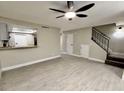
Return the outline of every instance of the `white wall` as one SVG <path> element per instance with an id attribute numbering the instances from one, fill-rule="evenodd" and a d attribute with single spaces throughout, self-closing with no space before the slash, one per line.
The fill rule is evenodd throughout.
<path id="1" fill-rule="evenodd" d="M 4 50 L 0 50 L 0 59 L 2 67 L 3 68 L 4 68 L 17 65 L 27 63 L 27 62 L 39 60 L 55 56 L 60 55 L 60 29 L 54 27 L 46 28 L 42 28 L 41 25 L 34 24 L 32 23 L 28 23 L 20 21 L 8 19 L 2 18 L 0 18 L 0 21 L 11 23 L 19 25 L 28 26 L 35 28 L 39 29 L 38 30 L 37 32 L 38 46 L 37 48 L 22 49 L 18 49 Z"/>
<path id="2" fill-rule="evenodd" d="M 101 32 L 105 34 L 111 38 L 110 41 L 110 47 L 113 52 L 122 53 L 124 53 L 124 27 L 123 29 L 121 29 L 123 33 L 117 34 L 115 37 L 114 34 L 118 32 L 118 27 L 117 29 L 116 24 L 108 24 L 106 25 L 97 26 L 95 27 L 101 31 Z M 123 35 L 122 37 L 119 37 L 120 34 Z"/>
<path id="3" fill-rule="evenodd" d="M 83 29 L 78 29 L 70 31 L 64 31 L 65 39 L 63 42 L 67 42 L 66 41 L 66 34 L 71 33 L 75 34 L 74 35 L 74 52 L 73 53 L 77 55 L 80 55 L 80 48 L 81 44 L 86 44 L 90 45 L 90 48 L 89 57 L 92 58 L 100 60 L 105 61 L 106 57 L 106 52 L 100 47 L 95 43 L 93 43 L 95 42 L 91 40 L 92 30 L 92 28 L 81 28 Z M 66 43 L 65 44 L 63 47 L 64 52 L 66 52 Z"/>

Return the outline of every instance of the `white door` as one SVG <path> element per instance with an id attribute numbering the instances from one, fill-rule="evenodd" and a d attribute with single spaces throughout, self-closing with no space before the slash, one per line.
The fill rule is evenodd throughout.
<path id="1" fill-rule="evenodd" d="M 67 54 L 73 54 L 73 34 L 67 34 L 67 39 L 66 44 L 67 46 L 66 45 Z"/>

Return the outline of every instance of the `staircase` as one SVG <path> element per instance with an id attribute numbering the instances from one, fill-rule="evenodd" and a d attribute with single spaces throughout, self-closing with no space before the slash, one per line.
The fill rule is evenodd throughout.
<path id="1" fill-rule="evenodd" d="M 110 51 L 110 46 L 109 48 L 110 42 L 109 44 L 110 40 L 110 37 L 109 37 L 105 34 L 100 31 L 94 27 L 92 29 L 92 38 L 91 39 L 98 45 L 103 49 L 106 51 L 107 55 L 105 62 L 106 64 L 115 66 L 119 67 L 124 68 L 124 57 L 119 55 L 116 55 L 111 52 Z"/>
<path id="2" fill-rule="evenodd" d="M 105 63 L 111 65 L 119 67 L 124 68 L 124 57 L 123 57 L 116 55 L 111 54 L 107 55 L 107 57 Z"/>

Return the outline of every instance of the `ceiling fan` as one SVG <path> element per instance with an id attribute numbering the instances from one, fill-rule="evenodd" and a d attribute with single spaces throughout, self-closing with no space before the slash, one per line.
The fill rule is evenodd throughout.
<path id="1" fill-rule="evenodd" d="M 51 8 L 49 8 L 50 10 L 62 13 L 64 14 L 56 17 L 57 18 L 65 17 L 69 19 L 67 20 L 72 20 L 72 18 L 76 17 L 76 16 L 81 18 L 89 16 L 85 14 L 78 14 L 78 12 L 86 11 L 87 10 L 91 8 L 96 4 L 94 3 L 92 3 L 84 6 L 80 8 L 75 11 L 72 11 L 74 7 L 74 2 L 72 1 L 67 1 L 67 6 L 69 10 L 68 12 L 62 10 Z"/>

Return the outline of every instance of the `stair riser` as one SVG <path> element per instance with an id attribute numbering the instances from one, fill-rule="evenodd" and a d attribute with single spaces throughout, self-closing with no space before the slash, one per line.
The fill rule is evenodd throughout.
<path id="1" fill-rule="evenodd" d="M 105 63 L 110 65 L 122 68 L 124 68 L 124 64 L 118 63 L 116 63 L 112 61 L 106 60 Z"/>
<path id="2" fill-rule="evenodd" d="M 124 63 L 124 59 L 120 58 L 111 57 L 107 57 L 108 60 L 111 60 L 120 62 Z"/>

